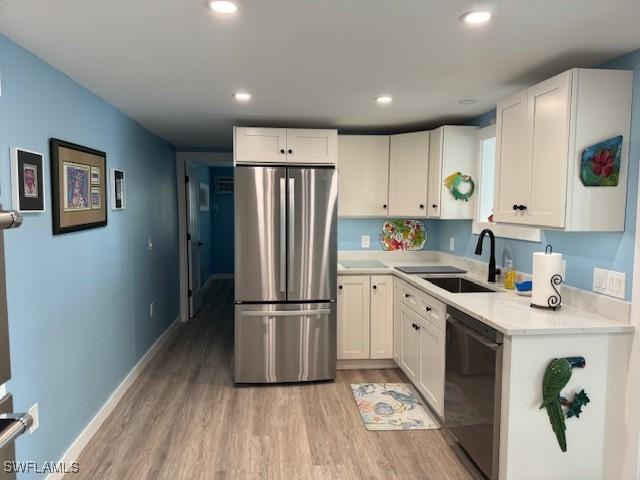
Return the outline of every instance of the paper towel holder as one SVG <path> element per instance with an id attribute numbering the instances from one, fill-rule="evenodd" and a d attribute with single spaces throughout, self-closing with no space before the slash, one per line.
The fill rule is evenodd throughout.
<path id="1" fill-rule="evenodd" d="M 547 305 L 539 305 L 532 303 L 529 305 L 534 308 L 557 310 L 561 308 L 561 304 L 562 298 L 560 293 L 557 287 L 562 284 L 563 280 L 562 276 L 559 274 L 555 274 L 550 278 L 550 282 L 551 286 L 555 293 L 555 294 L 548 297 L 547 301 Z M 545 248 L 545 254 L 549 254 L 553 253 L 553 250 L 551 244 L 547 244 Z"/>

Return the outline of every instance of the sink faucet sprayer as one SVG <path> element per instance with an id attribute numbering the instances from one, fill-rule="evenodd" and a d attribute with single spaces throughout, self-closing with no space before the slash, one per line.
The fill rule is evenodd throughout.
<path id="1" fill-rule="evenodd" d="M 481 255 L 484 236 L 488 234 L 490 238 L 490 256 L 488 268 L 488 281 L 492 283 L 496 283 L 496 275 L 500 273 L 500 269 L 496 269 L 495 256 L 495 237 L 493 233 L 490 229 L 485 229 L 481 231 L 476 247 L 475 252 L 476 255 Z"/>

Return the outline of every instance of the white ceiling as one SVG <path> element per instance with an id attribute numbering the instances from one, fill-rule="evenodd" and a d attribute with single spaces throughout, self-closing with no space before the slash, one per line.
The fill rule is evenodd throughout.
<path id="1" fill-rule="evenodd" d="M 0 31 L 177 146 L 231 147 L 231 125 L 240 124 L 335 127 L 350 131 L 393 132 L 471 118 L 494 107 L 497 100 L 551 74 L 573 66 L 591 66 L 640 47 L 640 2 L 636 0 L 507 0 L 489 2 L 458 0 L 237 0 L 241 10 L 232 18 L 219 17 L 206 9 L 202 0 L 0 0 Z M 490 7 L 496 15 L 489 25 L 471 28 L 457 21 L 461 14 L 476 7 Z M 244 89 L 254 95 L 248 104 L 239 104 L 232 99 L 232 92 Z M 372 99 L 383 93 L 393 95 L 393 104 L 379 107 Z M 478 99 L 475 105 L 460 105 L 459 99 Z"/>

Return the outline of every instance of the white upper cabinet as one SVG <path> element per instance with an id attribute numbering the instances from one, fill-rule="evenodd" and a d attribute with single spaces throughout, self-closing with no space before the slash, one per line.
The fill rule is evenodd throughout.
<path id="1" fill-rule="evenodd" d="M 332 165 L 336 163 L 337 153 L 337 130 L 305 129 L 287 129 L 287 162 L 297 164 Z"/>
<path id="2" fill-rule="evenodd" d="M 261 128 L 251 127 L 234 127 L 234 158 L 236 164 L 250 164 L 281 163 L 299 164 L 332 165 L 336 164 L 337 150 L 337 130 L 309 129 Z"/>
<path id="3" fill-rule="evenodd" d="M 495 221 L 564 229 L 568 231 L 624 231 L 631 106 L 632 72 L 614 70 L 572 69 L 549 79 L 499 103 L 497 107 L 497 135 L 494 215 Z M 591 168 L 590 158 L 582 159 L 585 149 L 619 135 L 623 136 L 617 185 L 607 186 L 592 185 L 593 179 L 582 182 L 582 172 Z"/>
<path id="4" fill-rule="evenodd" d="M 286 156 L 287 140 L 286 129 L 282 128 L 264 128 L 242 127 L 234 127 L 234 149 L 235 163 L 281 163 L 286 162 Z"/>
<path id="5" fill-rule="evenodd" d="M 389 216 L 426 217 L 427 190 L 428 178 L 429 132 L 423 131 L 390 136 L 389 199 Z"/>
<path id="6" fill-rule="evenodd" d="M 474 217 L 476 194 L 472 194 L 469 200 L 456 199 L 445 184 L 446 179 L 451 175 L 458 172 L 464 176 L 470 176 L 472 181 L 477 181 L 476 167 L 477 127 L 469 126 L 443 126 L 432 131 L 430 137 L 428 169 L 429 173 L 427 211 L 430 218 L 451 219 L 470 219 Z M 458 187 L 463 194 L 471 185 L 467 180 Z"/>
<path id="7" fill-rule="evenodd" d="M 389 136 L 383 136 L 339 135 L 338 140 L 338 190 L 339 194 L 338 207 L 338 215 L 344 217 L 383 217 L 388 215 L 388 182 L 389 160 Z"/>

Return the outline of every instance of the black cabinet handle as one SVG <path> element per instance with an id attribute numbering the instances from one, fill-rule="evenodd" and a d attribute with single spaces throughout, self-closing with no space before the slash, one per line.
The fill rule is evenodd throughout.
<path id="1" fill-rule="evenodd" d="M 285 154 L 285 149 L 281 149 L 280 152 L 281 154 Z"/>
<path id="2" fill-rule="evenodd" d="M 514 211 L 518 210 L 518 206 L 519 205 L 515 204 L 514 203 L 513 208 Z"/>
<path id="3" fill-rule="evenodd" d="M 383 206 L 383 209 L 387 209 L 387 204 L 383 204 L 382 208 Z"/>
<path id="4" fill-rule="evenodd" d="M 378 286 L 374 285 L 372 287 L 374 290 L 378 288 L 376 287 Z"/>
<path id="5" fill-rule="evenodd" d="M 426 308 L 425 306 L 425 310 L 428 312 L 429 312 L 433 309 L 432 308 L 427 306 Z"/>
<path id="6" fill-rule="evenodd" d="M 289 149 L 288 152 L 289 154 L 293 154 L 293 153 L 292 149 Z"/>
<path id="7" fill-rule="evenodd" d="M 432 204 L 432 208 L 437 208 L 437 204 Z"/>
<path id="8" fill-rule="evenodd" d="M 342 287 L 344 286 L 340 285 L 337 287 L 341 290 L 344 288 Z"/>
<path id="9" fill-rule="evenodd" d="M 410 298 L 410 294 L 405 293 L 405 298 L 408 298 L 406 299 Z"/>
<path id="10" fill-rule="evenodd" d="M 424 204 L 420 204 L 419 207 L 420 209 L 424 209 Z"/>
<path id="11" fill-rule="evenodd" d="M 527 209 L 528 208 L 524 205 L 518 205 L 518 210 L 523 211 Z"/>

